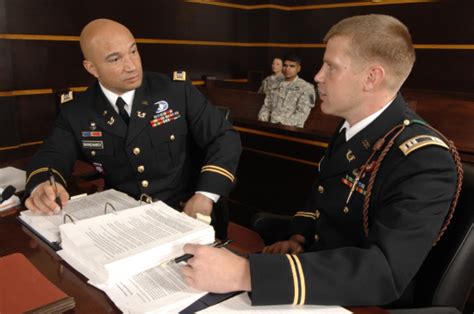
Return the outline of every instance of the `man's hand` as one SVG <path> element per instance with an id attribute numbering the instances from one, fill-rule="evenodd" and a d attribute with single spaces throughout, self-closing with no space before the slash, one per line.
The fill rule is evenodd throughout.
<path id="1" fill-rule="evenodd" d="M 55 190 L 49 181 L 45 181 L 36 187 L 33 192 L 26 201 L 25 204 L 27 208 L 35 212 L 45 214 L 51 215 L 60 212 L 60 206 L 55 202 L 56 196 Z M 62 204 L 64 207 L 69 199 L 69 194 L 65 189 L 60 183 L 56 183 L 57 189 L 58 194 Z"/>
<path id="2" fill-rule="evenodd" d="M 269 246 L 264 247 L 263 252 L 264 253 L 282 254 L 291 253 L 297 254 L 300 253 L 304 253 L 303 244 L 305 242 L 305 238 L 301 235 L 293 235 L 289 240 L 285 241 L 280 241 L 273 244 Z"/>
<path id="3" fill-rule="evenodd" d="M 188 260 L 188 264 L 182 267 L 181 271 L 187 284 L 191 287 L 195 288 L 199 290 L 217 293 L 223 293 L 235 291 L 251 291 L 251 283 L 249 262 L 245 259 L 223 248 L 215 248 L 207 246 L 192 244 L 186 244 L 183 248 L 184 252 L 195 256 Z"/>
<path id="4" fill-rule="evenodd" d="M 194 218 L 196 218 L 196 213 L 199 213 L 206 216 L 210 216 L 213 208 L 213 201 L 207 197 L 202 194 L 198 193 L 194 194 L 186 203 L 183 210 L 186 214 Z"/>

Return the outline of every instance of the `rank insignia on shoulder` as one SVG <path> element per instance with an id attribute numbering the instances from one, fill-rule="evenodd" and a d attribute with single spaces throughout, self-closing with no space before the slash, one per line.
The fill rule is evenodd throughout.
<path id="1" fill-rule="evenodd" d="M 69 90 L 71 91 L 66 92 L 61 94 L 60 99 L 60 103 L 63 104 L 67 102 L 74 100 L 73 91 Z"/>
<path id="2" fill-rule="evenodd" d="M 400 145 L 399 144 L 399 149 L 403 152 L 405 156 L 420 148 L 431 145 L 435 145 L 443 147 L 447 149 L 449 149 L 449 148 L 445 142 L 438 138 L 434 136 L 428 135 L 420 135 L 411 138 L 407 140 Z"/>
<path id="3" fill-rule="evenodd" d="M 186 72 L 184 71 L 174 71 L 173 74 L 173 80 L 176 81 L 185 81 L 186 79 Z"/>

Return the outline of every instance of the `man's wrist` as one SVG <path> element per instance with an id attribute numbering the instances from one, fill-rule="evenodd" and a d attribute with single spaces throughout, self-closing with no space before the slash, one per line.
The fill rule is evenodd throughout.
<path id="1" fill-rule="evenodd" d="M 215 203 L 219 200 L 220 196 L 221 195 L 209 192 L 201 191 L 197 191 L 194 193 L 198 193 L 205 196 L 211 200 Z"/>
<path id="2" fill-rule="evenodd" d="M 304 236 L 300 234 L 296 234 L 292 235 L 289 239 L 291 241 L 292 241 L 296 242 L 300 244 L 304 244 L 306 240 Z"/>

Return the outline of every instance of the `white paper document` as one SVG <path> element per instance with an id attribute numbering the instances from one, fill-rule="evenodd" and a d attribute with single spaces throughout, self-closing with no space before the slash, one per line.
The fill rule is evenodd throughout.
<path id="1" fill-rule="evenodd" d="M 197 313 L 262 313 L 269 314 L 306 313 L 337 314 L 342 314 L 353 313 L 348 310 L 338 306 L 310 305 L 283 305 L 261 306 L 252 306 L 251 301 L 247 293 L 243 293 L 217 304 Z"/>
<path id="2" fill-rule="evenodd" d="M 26 179 L 26 172 L 22 170 L 12 167 L 6 167 L 0 169 L 0 187 L 4 188 L 9 185 L 11 185 L 15 187 L 17 192 L 23 191 L 25 189 Z"/>
<path id="3" fill-rule="evenodd" d="M 214 240 L 214 231 L 212 227 L 175 210 L 162 202 L 151 203 L 126 210 L 62 225 L 60 229 L 63 250 L 70 252 L 77 259 L 99 276 L 88 277 L 93 283 L 110 283 L 127 278 L 142 271 L 153 267 L 166 260 L 183 254 L 182 248 L 185 243 L 211 244 Z"/>
<path id="4" fill-rule="evenodd" d="M 113 208 L 118 211 L 139 206 L 139 202 L 133 198 L 124 193 L 112 189 L 101 192 L 69 200 L 67 204 L 59 214 L 53 215 L 43 215 L 38 213 L 34 213 L 30 210 L 22 211 L 19 218 L 32 227 L 33 230 L 50 242 L 57 242 L 60 240 L 59 233 L 59 226 L 64 224 L 64 217 L 67 213 L 74 221 L 104 215 L 106 203 L 112 204 Z M 111 207 L 107 205 L 108 212 L 114 211 Z"/>

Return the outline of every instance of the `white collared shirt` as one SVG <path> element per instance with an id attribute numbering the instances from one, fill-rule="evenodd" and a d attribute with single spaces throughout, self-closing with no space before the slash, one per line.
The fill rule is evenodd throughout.
<path id="1" fill-rule="evenodd" d="M 135 90 L 132 90 L 125 93 L 121 95 L 119 95 L 111 91 L 106 88 L 99 82 L 99 84 L 104 94 L 109 101 L 116 112 L 119 113 L 118 107 L 116 105 L 117 98 L 120 97 L 124 100 L 126 104 L 124 107 L 128 114 L 131 116 L 133 100 L 134 100 Z"/>
<path id="2" fill-rule="evenodd" d="M 393 102 L 395 98 L 393 98 L 385 106 L 369 116 L 358 122 L 351 127 L 348 122 L 347 119 L 344 123 L 340 129 L 339 132 L 343 130 L 345 127 L 346 131 L 345 138 L 346 136 L 346 141 L 348 141 L 372 122 L 387 109 L 389 105 Z"/>

